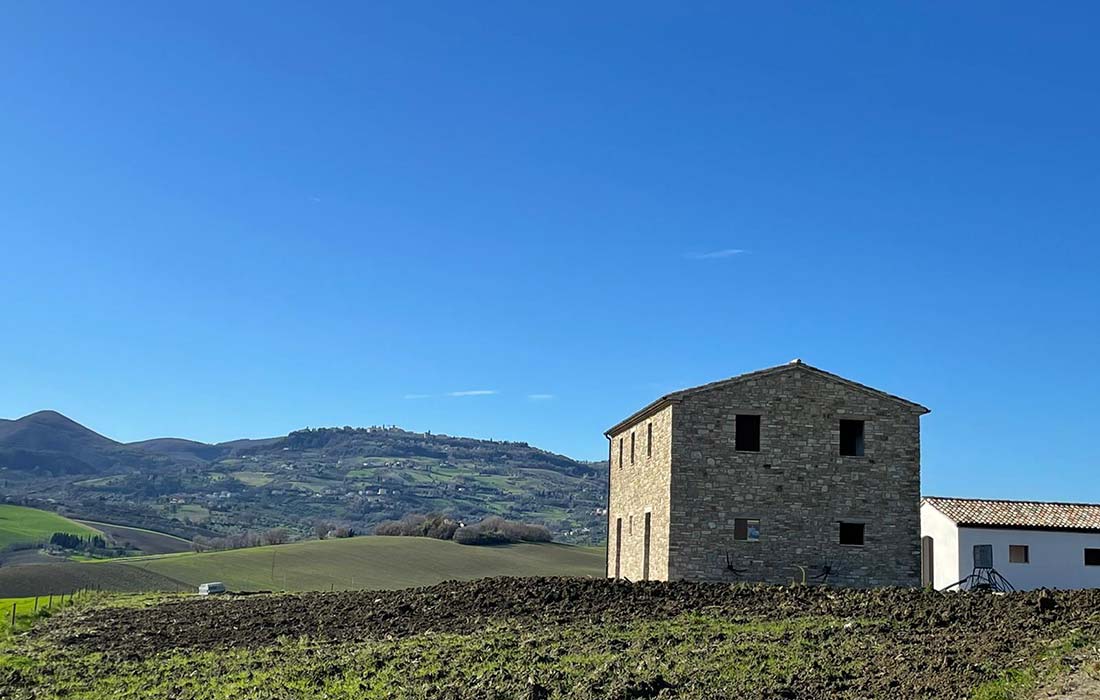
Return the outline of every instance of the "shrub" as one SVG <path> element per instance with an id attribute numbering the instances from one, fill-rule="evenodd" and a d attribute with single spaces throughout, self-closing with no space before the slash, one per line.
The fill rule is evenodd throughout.
<path id="1" fill-rule="evenodd" d="M 420 536 L 446 540 L 452 539 L 455 532 L 461 526 L 457 521 L 442 514 L 437 513 L 426 515 L 413 513 L 405 516 L 399 520 L 379 523 L 374 529 L 374 534 L 378 535 L 401 536 Z"/>
<path id="2" fill-rule="evenodd" d="M 551 542 L 551 535 L 548 529 L 540 525 L 531 525 L 515 521 L 510 521 L 500 517 L 493 516 L 485 519 L 478 523 L 459 529 L 454 535 L 454 540 L 462 544 L 486 545 L 510 543 L 519 541 L 534 542 Z"/>
<path id="3" fill-rule="evenodd" d="M 387 521 L 378 524 L 373 531 L 375 535 L 392 536 L 418 536 L 446 540 L 453 540 L 462 544 L 479 545 L 490 545 L 512 543 L 521 541 L 532 542 L 551 542 L 551 533 L 546 527 L 539 525 L 531 525 L 494 516 L 468 526 L 462 526 L 456 519 L 437 513 L 425 515 L 416 513 L 406 515 L 399 520 Z"/>
<path id="4" fill-rule="evenodd" d="M 488 546 L 514 543 L 516 540 L 498 531 L 486 530 L 480 528 L 475 525 L 460 528 L 454 533 L 453 540 L 459 544 Z"/>

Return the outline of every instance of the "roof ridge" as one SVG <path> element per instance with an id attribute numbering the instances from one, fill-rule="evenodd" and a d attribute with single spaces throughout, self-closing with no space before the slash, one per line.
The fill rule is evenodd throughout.
<path id="1" fill-rule="evenodd" d="M 1046 501 L 1023 499 L 1004 499 L 961 497 L 927 496 L 922 496 L 922 501 L 962 501 L 982 503 L 1003 503 L 1047 505 L 1094 507 L 1100 508 L 1100 503 L 1082 502 L 1050 501 Z"/>
<path id="2" fill-rule="evenodd" d="M 684 397 L 711 390 L 731 383 L 744 381 L 792 370 L 804 369 L 825 379 L 840 383 L 850 388 L 898 402 L 920 410 L 922 414 L 929 413 L 931 409 L 893 394 L 859 383 L 808 364 L 797 358 L 789 362 L 745 373 L 668 393 L 653 401 L 605 431 L 605 435 L 609 437 L 617 431 L 639 421 L 655 412 L 667 404 L 679 400 Z"/>

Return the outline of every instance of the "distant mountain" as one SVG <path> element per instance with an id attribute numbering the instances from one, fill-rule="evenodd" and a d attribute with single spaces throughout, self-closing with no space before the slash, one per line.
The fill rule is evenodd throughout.
<path id="1" fill-rule="evenodd" d="M 99 434 L 54 411 L 37 412 L 16 420 L 0 421 L 0 465 L 15 470 L 52 475 L 96 473 L 110 468 L 119 462 L 119 453 L 125 449 L 123 445 Z"/>
<path id="2" fill-rule="evenodd" d="M 602 540 L 607 464 L 582 462 L 520 443 L 411 432 L 394 427 L 304 429 L 281 437 L 210 444 L 172 437 L 129 443 L 113 441 L 53 411 L 43 411 L 15 420 L 0 420 L 0 496 L 12 500 L 50 506 L 79 517 L 154 528 L 187 536 L 285 526 L 306 534 L 325 521 L 364 531 L 383 519 L 398 518 L 410 512 L 442 511 L 470 521 L 494 514 L 548 525 L 560 539 L 583 542 Z"/>

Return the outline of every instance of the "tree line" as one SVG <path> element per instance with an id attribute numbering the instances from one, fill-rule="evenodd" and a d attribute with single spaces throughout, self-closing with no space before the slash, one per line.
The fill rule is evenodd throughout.
<path id="1" fill-rule="evenodd" d="M 104 538 L 99 535 L 82 536 L 74 534 L 62 532 L 55 532 L 50 536 L 49 544 L 63 549 L 80 550 L 88 550 L 107 549 L 107 544 Z"/>
<path id="2" fill-rule="evenodd" d="M 495 545 L 521 542 L 550 542 L 552 538 L 550 531 L 542 525 L 534 525 L 492 516 L 470 525 L 465 525 L 453 518 L 440 513 L 424 514 L 409 514 L 399 520 L 382 522 L 374 528 L 374 535 L 429 537 L 444 540 L 452 540 L 460 544 L 473 545 Z"/>

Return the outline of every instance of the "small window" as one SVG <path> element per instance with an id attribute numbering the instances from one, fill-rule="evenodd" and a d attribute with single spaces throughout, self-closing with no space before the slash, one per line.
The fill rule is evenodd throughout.
<path id="1" fill-rule="evenodd" d="M 973 550 L 973 560 L 975 568 L 992 569 L 994 565 L 993 546 L 989 544 L 983 544 L 981 545 L 974 545 Z"/>
<path id="2" fill-rule="evenodd" d="M 633 523 L 633 516 L 629 514 L 628 519 L 628 534 L 632 535 Z"/>
<path id="3" fill-rule="evenodd" d="M 839 544 L 844 545 L 860 546 L 864 545 L 865 535 L 865 525 L 861 523 L 840 522 L 839 527 Z"/>
<path id="4" fill-rule="evenodd" d="M 736 415 L 735 422 L 735 451 L 743 451 L 758 452 L 760 449 L 760 415 Z"/>
<path id="5" fill-rule="evenodd" d="M 845 456 L 864 456 L 864 421 L 860 420 L 853 420 L 843 419 L 839 421 L 840 425 L 840 455 Z"/>
<path id="6" fill-rule="evenodd" d="M 1029 563 L 1029 546 L 1025 545 L 1009 545 L 1009 563 L 1025 564 Z"/>
<path id="7" fill-rule="evenodd" d="M 747 541 L 754 542 L 759 540 L 760 534 L 760 523 L 759 519 L 747 519 L 735 518 L 734 539 L 740 541 Z"/>
<path id="8" fill-rule="evenodd" d="M 631 434 L 631 442 L 630 459 L 631 465 L 635 464 L 635 434 L 633 431 Z"/>
<path id="9" fill-rule="evenodd" d="M 651 422 L 647 424 L 647 457 L 652 457 L 652 439 L 653 435 L 652 424 Z"/>
<path id="10" fill-rule="evenodd" d="M 620 438 L 619 443 L 619 468 L 621 469 L 623 466 L 623 440 L 624 439 Z"/>
<path id="11" fill-rule="evenodd" d="M 1087 566 L 1100 566 L 1100 549 L 1094 548 L 1086 548 L 1084 551 L 1084 564 Z"/>

